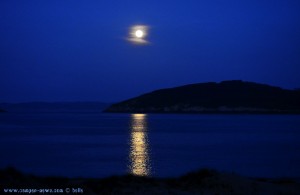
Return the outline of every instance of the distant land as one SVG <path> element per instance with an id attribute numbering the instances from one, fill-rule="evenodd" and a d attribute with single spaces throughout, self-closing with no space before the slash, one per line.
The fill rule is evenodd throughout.
<path id="1" fill-rule="evenodd" d="M 300 114 L 300 90 L 289 90 L 264 84 L 249 82 L 238 80 L 231 80 L 218 83 L 214 82 L 192 84 L 173 88 L 161 89 L 133 98 L 112 105 L 103 111 L 105 112 L 120 113 L 274 113 L 283 114 L 287 113 L 292 114 Z"/>
<path id="2" fill-rule="evenodd" d="M 0 103 L 0 108 L 3 109 L 8 112 L 101 112 L 111 104 L 100 102 L 28 102 L 26 103 Z"/>

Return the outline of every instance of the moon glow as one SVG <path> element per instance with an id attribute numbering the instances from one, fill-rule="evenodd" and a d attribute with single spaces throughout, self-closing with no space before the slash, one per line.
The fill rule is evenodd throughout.
<path id="1" fill-rule="evenodd" d="M 149 41 L 147 39 L 148 35 L 148 31 L 149 27 L 145 25 L 134 25 L 136 26 L 132 26 L 129 31 L 129 35 L 127 39 L 129 41 L 134 44 L 143 45 L 149 44 Z"/>
<path id="2" fill-rule="evenodd" d="M 142 38 L 144 34 L 145 33 L 141 30 L 138 30 L 135 32 L 135 36 L 139 38 Z"/>

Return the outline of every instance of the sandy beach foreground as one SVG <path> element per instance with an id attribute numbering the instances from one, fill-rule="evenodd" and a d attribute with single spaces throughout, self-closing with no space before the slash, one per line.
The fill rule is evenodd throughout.
<path id="1" fill-rule="evenodd" d="M 161 178 L 141 177 L 132 175 L 116 176 L 98 179 L 92 178 L 75 178 L 53 177 L 39 177 L 22 173 L 14 168 L 8 168 L 0 170 L 0 180 L 1 194 L 15 194 L 11 189 L 22 190 L 31 189 L 31 193 L 36 190 L 35 194 L 39 194 L 41 189 L 56 190 L 57 193 L 82 194 L 162 194 L 220 194 L 229 194 L 233 195 L 250 194 L 256 195 L 281 194 L 300 194 L 300 182 L 295 180 L 284 178 L 271 179 L 261 178 L 251 178 L 242 176 L 232 173 L 225 173 L 207 169 L 202 169 L 198 171 L 189 173 L 180 177 L 174 178 Z M 44 190 L 42 194 L 48 194 Z"/>

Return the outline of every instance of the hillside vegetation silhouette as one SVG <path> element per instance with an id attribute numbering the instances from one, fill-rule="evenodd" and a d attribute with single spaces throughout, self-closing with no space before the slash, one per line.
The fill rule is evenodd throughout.
<path id="1" fill-rule="evenodd" d="M 118 112 L 135 113 L 139 112 L 146 113 L 289 113 L 300 114 L 300 90 L 290 90 L 258 83 L 241 81 L 242 80 L 233 80 L 231 81 L 224 81 L 219 83 L 213 82 L 193 84 L 173 88 L 161 89 L 111 105 L 105 112 Z"/>

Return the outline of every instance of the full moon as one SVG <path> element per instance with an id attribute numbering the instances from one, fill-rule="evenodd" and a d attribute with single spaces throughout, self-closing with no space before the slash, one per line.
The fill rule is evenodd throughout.
<path id="1" fill-rule="evenodd" d="M 144 34 L 145 33 L 141 30 L 137 30 L 135 33 L 135 36 L 138 38 L 142 38 Z"/>
<path id="2" fill-rule="evenodd" d="M 147 45 L 151 43 L 147 40 L 149 33 L 149 26 L 145 25 L 135 25 L 131 27 L 130 26 L 129 33 L 129 37 L 128 35 L 127 40 L 134 44 L 143 45 Z"/>

